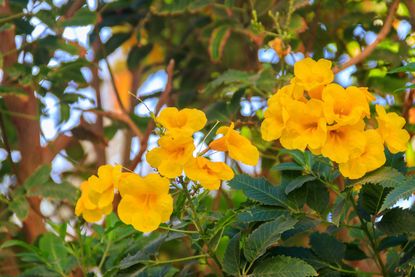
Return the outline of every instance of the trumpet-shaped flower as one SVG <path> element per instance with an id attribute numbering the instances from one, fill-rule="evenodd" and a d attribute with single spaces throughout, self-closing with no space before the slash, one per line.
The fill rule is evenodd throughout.
<path id="1" fill-rule="evenodd" d="M 404 118 L 393 112 L 389 113 L 386 113 L 385 108 L 379 105 L 376 105 L 377 118 L 378 126 L 378 131 L 387 147 L 391 153 L 396 153 L 405 151 L 407 149 L 407 145 L 410 138 L 409 133 L 403 128 L 406 122 Z"/>
<path id="2" fill-rule="evenodd" d="M 356 87 L 349 87 L 345 89 L 339 85 L 335 84 L 331 84 L 326 86 L 323 90 L 322 98 L 324 102 L 324 113 L 327 120 L 328 124 L 336 123 L 340 125 L 353 125 L 357 123 L 366 116 L 371 116 L 366 93 L 362 90 Z"/>
<path id="3" fill-rule="evenodd" d="M 339 163 L 343 163 L 348 162 L 349 158 L 361 154 L 365 146 L 364 122 L 361 121 L 355 125 L 351 126 L 329 126 L 328 128 L 326 141 L 321 150 L 322 155 L 330 159 L 335 162 Z"/>
<path id="4" fill-rule="evenodd" d="M 215 190 L 219 189 L 222 180 L 230 180 L 233 178 L 234 174 L 232 170 L 229 166 L 222 162 L 213 162 L 203 157 L 198 157 L 189 161 L 185 166 L 185 170 L 186 176 L 192 180 L 197 181 L 205 188 L 211 190 Z"/>
<path id="5" fill-rule="evenodd" d="M 161 223 L 169 220 L 173 210 L 173 199 L 169 192 L 169 180 L 154 173 L 143 177 L 133 173 L 124 173 L 126 174 L 120 183 L 119 188 L 121 196 L 121 200 L 118 206 L 118 214 L 121 220 L 126 224 L 130 224 L 137 230 L 143 232 L 150 232 L 156 230 Z"/>
<path id="6" fill-rule="evenodd" d="M 358 156 L 352 157 L 345 163 L 339 163 L 339 169 L 342 175 L 351 179 L 357 179 L 363 176 L 368 172 L 372 171 L 380 167 L 384 164 L 386 160 L 384 152 L 384 148 L 382 139 L 378 132 L 372 129 L 364 132 L 365 136 L 365 146 L 362 153 Z"/>
<path id="7" fill-rule="evenodd" d="M 75 212 L 77 216 L 83 215 L 84 219 L 89 222 L 95 222 L 101 219 L 103 215 L 109 214 L 112 210 L 112 204 L 114 197 L 114 189 L 117 188 L 122 174 L 120 165 L 115 166 L 105 165 L 98 168 L 98 177 L 94 175 L 92 176 L 86 181 L 81 184 L 81 196 L 78 200 L 75 208 Z"/>
<path id="8" fill-rule="evenodd" d="M 146 157 L 149 164 L 153 167 L 157 168 L 160 174 L 169 178 L 174 178 L 182 174 L 184 166 L 189 160 L 192 156 L 195 149 L 193 138 L 188 136 L 178 135 L 173 136 L 164 136 L 159 139 L 158 143 L 159 147 L 153 149 L 147 153 Z"/>
<path id="9" fill-rule="evenodd" d="M 327 127 L 326 126 L 326 121 L 323 114 L 323 104 L 320 100 L 312 99 L 306 103 L 296 102 L 291 105 L 289 109 L 289 118 L 286 124 L 286 127 L 283 132 L 280 141 L 283 146 L 288 149 L 298 149 L 304 151 L 307 146 L 312 149 L 318 149 L 322 147 L 326 140 Z"/>
<path id="10" fill-rule="evenodd" d="M 305 90 L 307 90 L 310 97 L 314 98 L 321 99 L 321 91 L 324 85 L 331 83 L 334 79 L 334 75 L 331 69 L 332 64 L 331 61 L 323 59 L 316 61 L 310 58 L 306 58 L 294 64 L 294 76 L 295 74 L 294 82 L 299 85 L 303 86 Z"/>
<path id="11" fill-rule="evenodd" d="M 224 136 L 215 140 L 210 143 L 209 147 L 214 150 L 228 152 L 230 157 L 245 164 L 254 166 L 258 163 L 259 157 L 259 153 L 256 147 L 252 145 L 248 139 L 244 137 L 238 132 L 234 130 L 234 125 L 232 122 L 229 127 L 225 126 L 220 127 L 215 134 L 221 134 Z"/>
<path id="12" fill-rule="evenodd" d="M 201 130 L 205 125 L 207 121 L 205 114 L 201 111 L 197 109 L 189 109 L 187 108 L 180 110 L 174 107 L 169 107 L 162 110 L 156 119 L 157 122 L 167 129 L 167 134 L 174 134 L 178 133 L 190 136 L 195 132 Z"/>

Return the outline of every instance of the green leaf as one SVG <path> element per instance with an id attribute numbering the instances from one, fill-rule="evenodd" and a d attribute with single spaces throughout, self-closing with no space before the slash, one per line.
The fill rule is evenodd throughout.
<path id="1" fill-rule="evenodd" d="M 386 196 L 380 209 L 379 212 L 381 212 L 391 207 L 398 201 L 401 199 L 406 199 L 410 197 L 415 191 L 415 177 L 411 176 L 404 184 L 391 190 Z"/>
<path id="2" fill-rule="evenodd" d="M 324 233 L 313 233 L 310 237 L 310 244 L 314 253 L 322 259 L 326 261 L 336 263 L 340 263 L 345 256 L 346 246 L 342 243 L 333 237 L 328 234 Z"/>
<path id="3" fill-rule="evenodd" d="M 17 217 L 22 221 L 26 219 L 29 213 L 29 208 L 30 208 L 29 204 L 24 195 L 17 195 L 17 196 L 13 198 L 9 205 L 9 209 L 16 214 Z"/>
<path id="4" fill-rule="evenodd" d="M 370 183 L 363 186 L 360 191 L 359 194 L 358 206 L 360 210 L 360 213 L 364 212 L 363 216 L 368 220 L 370 220 L 370 215 L 376 215 L 379 211 L 385 198 L 387 194 L 388 190 L 381 186 L 373 183 Z"/>
<path id="5" fill-rule="evenodd" d="M 52 182 L 48 182 L 43 184 L 37 184 L 31 187 L 27 194 L 29 196 L 38 196 L 52 198 L 58 200 L 67 200 L 71 203 L 75 203 L 78 197 L 78 193 L 76 188 L 68 182 L 62 182 L 61 184 L 57 184 Z"/>
<path id="6" fill-rule="evenodd" d="M 390 74 L 402 72 L 414 72 L 415 70 L 415 63 L 409 63 L 405 65 L 400 67 L 395 68 L 389 71 L 388 74 Z"/>
<path id="7" fill-rule="evenodd" d="M 332 209 L 332 214 L 331 219 L 332 223 L 336 225 L 338 227 L 342 218 L 344 217 L 346 212 L 347 212 L 346 201 L 345 197 L 342 195 L 341 195 L 336 198 L 336 199 Z"/>
<path id="8" fill-rule="evenodd" d="M 262 203 L 268 205 L 280 206 L 284 207 L 288 207 L 288 200 L 286 196 L 280 187 L 276 187 L 272 186 L 269 182 L 262 178 L 254 178 L 247 175 L 242 174 L 236 176 L 229 182 L 229 186 L 235 189 L 239 189 L 243 191 L 247 197 L 251 199 Z"/>
<path id="9" fill-rule="evenodd" d="M 278 152 L 281 154 L 286 154 L 291 156 L 297 164 L 301 165 L 305 165 L 306 163 L 306 159 L 304 152 L 303 152 L 299 150 L 294 150 L 282 149 Z"/>
<path id="10" fill-rule="evenodd" d="M 276 243 L 280 238 L 282 233 L 288 230 L 292 229 L 297 222 L 297 220 L 290 217 L 281 216 L 273 221 L 265 223 L 258 227 L 247 239 L 244 246 L 244 254 L 248 261 L 252 262 L 258 258 L 266 252 L 267 248 Z"/>
<path id="11" fill-rule="evenodd" d="M 408 86 L 400 88 L 399 88 L 393 91 L 392 93 L 395 93 L 405 91 L 409 89 L 413 89 L 415 88 L 415 84 L 413 84 Z"/>
<path id="12" fill-rule="evenodd" d="M 327 188 L 324 184 L 317 180 L 316 180 L 306 184 L 303 189 L 307 190 L 306 191 L 306 202 L 309 207 L 318 212 L 322 214 L 328 209 L 329 199 L 329 192 Z"/>
<path id="13" fill-rule="evenodd" d="M 361 250 L 358 244 L 351 243 L 347 243 L 346 246 L 345 259 L 348 260 L 353 260 L 351 261 L 366 259 L 367 257 L 365 253 Z"/>
<path id="14" fill-rule="evenodd" d="M 360 184 L 363 185 L 369 183 L 375 184 L 379 184 L 384 187 L 397 187 L 403 185 L 405 182 L 405 176 L 395 169 L 390 167 L 382 167 L 382 168 L 370 173 L 363 177 L 353 182 L 352 185 Z"/>
<path id="15" fill-rule="evenodd" d="M 304 168 L 296 163 L 290 162 L 286 162 L 288 163 L 282 163 L 275 165 L 271 167 L 271 170 L 280 171 L 302 171 Z"/>
<path id="16" fill-rule="evenodd" d="M 65 27 L 74 26 L 78 26 L 95 25 L 95 24 L 97 20 L 98 13 L 94 11 L 90 11 L 87 7 L 83 7 L 76 12 L 74 16 L 69 19 L 62 21 L 62 26 Z"/>
<path id="17" fill-rule="evenodd" d="M 223 261 L 223 270 L 227 273 L 231 275 L 237 275 L 239 274 L 240 262 L 240 233 L 239 233 L 232 237 L 232 238 L 229 242 L 227 249 L 226 249 Z"/>
<path id="18" fill-rule="evenodd" d="M 6 248 L 13 247 L 17 246 L 25 249 L 31 252 L 37 252 L 37 248 L 23 241 L 17 240 L 6 240 L 0 247 L 0 249 Z"/>
<path id="19" fill-rule="evenodd" d="M 37 185 L 41 185 L 47 182 L 48 182 L 50 176 L 51 168 L 51 167 L 48 163 L 47 165 L 43 165 L 37 168 L 35 172 L 29 177 L 26 180 L 23 185 L 26 190 L 30 190 L 33 186 Z"/>
<path id="20" fill-rule="evenodd" d="M 392 209 L 388 211 L 383 215 L 382 220 L 378 223 L 376 225 L 380 230 L 387 234 L 393 235 L 397 234 L 408 233 L 415 233 L 415 212 L 408 209 L 403 209 L 398 207 Z"/>
<path id="21" fill-rule="evenodd" d="M 46 258 L 49 264 L 58 272 L 67 272 L 71 265 L 71 260 L 68 251 L 65 247 L 64 242 L 57 236 L 51 233 L 46 233 L 39 239 L 39 248 L 42 253 L 42 256 Z"/>
<path id="22" fill-rule="evenodd" d="M 300 259 L 286 256 L 277 256 L 267 259 L 258 265 L 254 270 L 251 276 L 256 277 L 299 277 L 316 276 L 318 275 L 314 268 L 310 265 L 304 261 Z"/>
<path id="23" fill-rule="evenodd" d="M 288 215 L 288 211 L 279 208 L 262 206 L 253 206 L 246 210 L 244 210 L 239 213 L 238 212 L 237 218 L 239 222 L 249 223 L 254 222 L 268 221 L 274 219 L 275 219 L 282 215 Z"/>
<path id="24" fill-rule="evenodd" d="M 212 62 L 216 63 L 220 61 L 222 57 L 223 51 L 224 48 L 229 37 L 231 33 L 231 29 L 229 25 L 224 25 L 218 27 L 214 29 L 210 37 L 209 46 L 209 54 Z"/>
<path id="25" fill-rule="evenodd" d="M 285 193 L 288 194 L 294 190 L 299 188 L 303 186 L 306 183 L 312 181 L 316 179 L 316 177 L 311 175 L 302 175 L 290 181 L 285 188 Z"/>

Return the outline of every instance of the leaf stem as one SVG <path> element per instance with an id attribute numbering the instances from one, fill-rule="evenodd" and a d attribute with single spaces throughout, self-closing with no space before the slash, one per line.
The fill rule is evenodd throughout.
<path id="1" fill-rule="evenodd" d="M 199 254 L 201 255 L 197 255 L 188 257 L 174 259 L 168 260 L 164 260 L 160 261 L 160 260 L 155 261 L 153 260 L 146 261 L 144 262 L 150 264 L 153 266 L 159 265 L 166 264 L 174 263 L 187 261 L 197 259 L 206 258 L 210 256 L 206 254 Z"/>
<path id="2" fill-rule="evenodd" d="M 196 234 L 200 233 L 198 231 L 184 230 L 177 229 L 168 227 L 169 226 L 159 226 L 159 229 L 167 230 L 168 231 L 181 233 L 188 234 Z"/>

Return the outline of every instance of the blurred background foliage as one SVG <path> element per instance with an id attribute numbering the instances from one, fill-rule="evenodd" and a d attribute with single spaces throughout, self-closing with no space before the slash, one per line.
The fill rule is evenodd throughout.
<path id="1" fill-rule="evenodd" d="M 101 164 L 116 163 L 142 174 L 151 170 L 143 158 L 148 147 L 153 147 L 157 137 L 152 133 L 153 122 L 150 111 L 157 113 L 163 106 L 196 107 L 205 111 L 209 119 L 207 131 L 219 120 L 227 123 L 234 120 L 245 136 L 249 137 L 262 153 L 261 164 L 255 167 L 232 164 L 236 171 L 257 176 L 264 176 L 275 181 L 281 180 L 280 171 L 270 169 L 274 164 L 286 160 L 286 155 L 275 155 L 279 145 L 264 142 L 258 132 L 267 98 L 292 77 L 293 64 L 305 56 L 330 59 L 335 66 L 336 82 L 345 85 L 367 86 L 377 96 L 377 102 L 403 114 L 409 123 L 407 128 L 413 131 L 415 122 L 413 72 L 410 63 L 415 61 L 415 2 L 408 0 L 399 1 L 263 0 L 127 0 L 104 1 L 0 0 L 0 117 L 2 140 L 0 178 L 0 242 L 18 238 L 30 243 L 42 236 L 35 249 L 29 243 L 19 245 L 33 252 L 19 254 L 22 261 L 48 264 L 36 273 L 32 267 L 25 274 L 29 276 L 48 274 L 52 271 L 61 275 L 76 274 L 77 256 L 72 251 L 83 253 L 86 264 L 110 271 L 128 253 L 139 252 L 148 259 L 145 249 L 156 246 L 145 243 L 154 237 L 143 237 L 125 225 L 112 234 L 111 226 L 120 225 L 112 215 L 105 223 L 107 230 L 95 224 L 88 232 L 95 232 L 101 236 L 84 237 L 65 246 L 61 240 L 78 237 L 79 223 L 73 216 L 73 205 L 78 193 L 76 187 Z M 246 200 L 244 194 L 234 191 L 215 193 L 204 200 L 202 207 L 216 211 L 219 220 L 229 205 L 237 207 Z M 17 266 L 12 249 L 0 250 L 1 272 L 12 275 L 26 268 Z M 165 255 L 184 252 L 183 246 L 166 235 L 153 242 L 170 241 L 159 251 Z M 409 167 L 415 166 L 415 153 L 410 144 L 406 161 Z M 112 239 L 111 258 L 104 264 L 108 244 Z M 393 68 L 408 64 L 408 68 L 389 72 Z M 159 276 L 166 274 L 161 267 Z"/>

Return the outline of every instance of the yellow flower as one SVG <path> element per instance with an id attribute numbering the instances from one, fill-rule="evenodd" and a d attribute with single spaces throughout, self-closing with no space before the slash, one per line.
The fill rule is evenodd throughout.
<path id="1" fill-rule="evenodd" d="M 169 192 L 169 180 L 154 173 L 143 177 L 133 173 L 126 173 L 120 184 L 119 189 L 121 196 L 121 200 L 118 206 L 118 213 L 120 220 L 126 224 L 130 224 L 137 230 L 143 232 L 150 232 L 156 230 L 161 223 L 169 220 L 173 210 L 173 199 Z"/>
<path id="2" fill-rule="evenodd" d="M 363 92 L 366 97 L 366 98 L 369 103 L 375 100 L 376 100 L 376 98 L 373 94 L 369 92 L 367 87 L 359 87 L 359 89 Z"/>
<path id="3" fill-rule="evenodd" d="M 250 141 L 246 138 L 242 136 L 238 132 L 234 130 L 234 125 L 232 122 L 229 127 L 223 126 L 217 130 L 216 134 L 223 134 L 223 137 L 213 141 L 210 143 L 209 147 L 214 150 L 228 152 L 230 157 L 245 164 L 253 166 L 257 164 L 259 159 L 259 153 L 256 147 L 252 145 Z"/>
<path id="4" fill-rule="evenodd" d="M 215 190 L 219 189 L 222 180 L 230 180 L 233 178 L 234 174 L 232 170 L 229 166 L 222 162 L 213 162 L 203 157 L 198 157 L 191 160 L 186 164 L 184 169 L 186 176 L 192 180 L 197 181 L 205 188 L 211 190 Z"/>
<path id="5" fill-rule="evenodd" d="M 205 114 L 201 111 L 197 109 L 189 109 L 187 108 L 180 110 L 174 107 L 169 107 L 162 110 L 156 119 L 157 122 L 167 129 L 167 134 L 172 134 L 179 133 L 185 135 L 191 135 L 195 132 L 201 130 L 205 125 L 207 121 Z"/>
<path id="6" fill-rule="evenodd" d="M 323 115 L 323 105 L 321 100 L 312 99 L 306 103 L 298 102 L 293 103 L 289 108 L 289 118 L 286 124 L 286 127 L 282 133 L 280 141 L 283 146 L 288 149 L 298 149 L 304 151 L 307 146 L 316 151 L 323 146 L 326 140 L 326 121 Z"/>
<path id="7" fill-rule="evenodd" d="M 349 126 L 329 126 L 328 128 L 326 141 L 321 150 L 322 155 L 330 159 L 335 162 L 340 163 L 344 163 L 348 161 L 350 157 L 358 155 L 362 152 L 365 146 L 364 122 L 361 121 L 355 125 Z"/>
<path id="8" fill-rule="evenodd" d="M 157 168 L 160 174 L 169 178 L 174 178 L 182 174 L 184 166 L 188 161 L 189 159 L 193 157 L 193 152 L 195 149 L 194 143 L 192 137 L 180 135 L 173 136 L 164 136 L 159 139 L 158 143 L 159 147 L 153 149 L 147 153 L 146 157 L 148 162 L 152 167 Z"/>
<path id="9" fill-rule="evenodd" d="M 345 89 L 337 84 L 331 84 L 326 86 L 323 90 L 322 98 L 324 102 L 324 112 L 328 124 L 336 123 L 340 125 L 353 125 L 357 123 L 366 116 L 370 116 L 370 111 L 367 96 L 362 89 L 352 86 Z"/>
<path id="10" fill-rule="evenodd" d="M 384 148 L 382 138 L 376 130 L 368 130 L 364 132 L 365 136 L 365 146 L 362 153 L 355 157 L 350 158 L 348 162 L 339 164 L 339 169 L 343 176 L 347 177 L 351 179 L 357 179 L 363 176 L 368 172 L 372 171 L 380 167 L 385 163 L 386 159 L 384 153 Z"/>
<path id="11" fill-rule="evenodd" d="M 334 75 L 331 69 L 332 64 L 331 61 L 323 59 L 318 60 L 317 62 L 310 58 L 306 58 L 294 64 L 294 76 L 295 74 L 294 82 L 299 85 L 303 86 L 305 90 L 307 90 L 310 96 L 310 97 L 320 99 L 321 97 L 321 89 L 327 84 L 331 83 L 334 79 Z"/>
<path id="12" fill-rule="evenodd" d="M 381 136 L 391 153 L 396 153 L 405 151 L 410 137 L 408 132 L 404 129 L 402 129 L 406 123 L 404 118 L 393 112 L 389 113 L 386 113 L 385 108 L 379 105 L 376 105 L 378 128 L 377 130 Z"/>
<path id="13" fill-rule="evenodd" d="M 81 196 L 78 200 L 75 209 L 75 213 L 78 217 L 82 214 L 85 220 L 89 222 L 95 222 L 101 219 L 103 215 L 109 214 L 112 210 L 112 204 L 114 197 L 114 189 L 117 188 L 122 174 L 120 165 L 113 166 L 109 165 L 103 165 L 98 170 L 98 177 L 93 175 L 86 181 L 81 184 Z"/>

